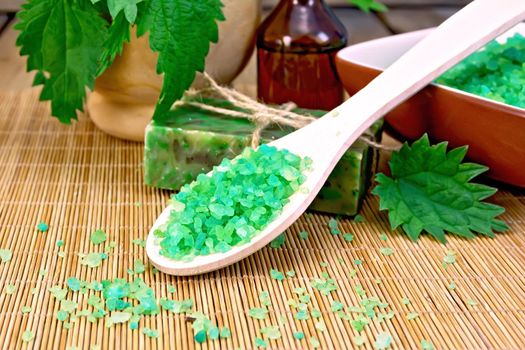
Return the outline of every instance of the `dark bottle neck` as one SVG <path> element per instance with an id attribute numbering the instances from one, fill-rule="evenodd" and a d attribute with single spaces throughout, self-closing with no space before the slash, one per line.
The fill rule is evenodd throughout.
<path id="1" fill-rule="evenodd" d="M 279 11 L 292 12 L 299 10 L 300 11 L 318 11 L 329 12 L 331 11 L 327 4 L 326 4 L 324 0 L 281 0 L 277 5 L 273 12 Z"/>
<path id="2" fill-rule="evenodd" d="M 259 48 L 264 48 L 272 51 L 306 53 L 312 52 L 327 52 L 340 49 L 346 45 L 347 41 L 346 29 L 338 19 L 324 0 L 281 0 L 274 9 L 263 22 L 259 28 L 257 36 L 257 44 Z"/>
<path id="3" fill-rule="evenodd" d="M 317 5 L 325 5 L 325 1 L 323 0 L 281 0 L 281 3 L 287 3 L 291 5 L 314 6 Z"/>

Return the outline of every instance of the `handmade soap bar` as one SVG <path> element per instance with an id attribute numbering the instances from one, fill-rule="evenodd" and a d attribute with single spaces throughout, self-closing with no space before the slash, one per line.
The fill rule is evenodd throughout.
<path id="1" fill-rule="evenodd" d="M 182 105 L 172 110 L 166 123 L 151 122 L 146 129 L 144 164 L 144 180 L 147 185 L 166 189 L 177 190 L 184 184 L 193 181 L 199 173 L 206 173 L 215 165 L 219 164 L 223 158 L 233 158 L 249 145 L 254 126 L 251 121 L 227 116 L 207 111 L 188 105 Z M 351 146 L 339 162 L 310 208 L 319 211 L 345 215 L 355 215 L 369 184 L 375 155 L 375 151 L 363 141 L 359 140 Z M 285 135 L 294 129 L 273 125 L 263 129 L 261 136 L 262 142 L 269 142 Z M 223 108 L 236 109 L 226 101 L 213 99 L 204 99 L 200 101 Z M 382 122 L 377 122 L 367 133 L 372 140 L 377 140 L 380 135 Z M 325 112 L 299 109 L 294 112 L 320 116 Z"/>

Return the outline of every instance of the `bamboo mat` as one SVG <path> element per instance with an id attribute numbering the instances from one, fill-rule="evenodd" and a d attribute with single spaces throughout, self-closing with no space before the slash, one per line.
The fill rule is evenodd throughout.
<path id="1" fill-rule="evenodd" d="M 387 303 L 396 316 L 382 322 L 374 321 L 362 331 L 367 340 L 361 348 L 371 349 L 378 334 L 384 331 L 392 335 L 392 349 L 419 349 L 422 338 L 431 341 L 436 349 L 525 349 L 525 196 L 523 192 L 501 192 L 492 200 L 508 209 L 503 218 L 511 225 L 511 231 L 491 239 L 463 240 L 450 236 L 446 246 L 424 237 L 416 245 L 400 232 L 389 233 L 386 215 L 379 213 L 377 199 L 367 198 L 362 211 L 365 221 L 360 223 L 340 218 L 339 227 L 344 232 L 352 232 L 355 236 L 352 243 L 330 234 L 327 215 L 306 214 L 286 232 L 286 242 L 279 250 L 268 247 L 237 264 L 214 273 L 188 278 L 171 277 L 147 268 L 143 278 L 154 290 L 157 298 L 194 299 L 195 309 L 208 315 L 213 323 L 231 328 L 232 336 L 227 339 L 208 341 L 201 346 L 194 342 L 191 326 L 182 316 L 162 311 L 160 315 L 143 318 L 140 326 L 160 330 L 160 338 L 149 338 L 124 324 L 106 328 L 103 320 L 93 324 L 80 317 L 68 331 L 54 316 L 60 306 L 47 290 L 51 286 L 64 283 L 70 275 L 86 281 L 129 277 L 127 270 L 136 258 L 148 261 L 144 249 L 130 241 L 145 237 L 149 228 L 167 203 L 170 193 L 149 188 L 142 184 L 142 145 L 115 139 L 99 132 L 86 117 L 71 126 L 61 125 L 49 115 L 48 105 L 38 102 L 34 92 L 0 95 L 0 246 L 13 252 L 12 261 L 0 263 L 0 342 L 4 349 L 26 348 L 89 349 L 94 345 L 110 349 L 188 349 L 254 349 L 254 337 L 261 337 L 260 327 L 279 324 L 283 337 L 270 341 L 270 347 L 277 349 L 311 348 L 310 337 L 315 336 L 323 349 L 346 349 L 354 347 L 355 332 L 349 321 L 338 318 L 330 309 L 332 300 L 339 300 L 346 306 L 360 304 L 355 288 L 359 282 L 370 296 L 376 296 Z M 316 319 L 297 321 L 287 303 L 295 287 L 306 287 L 312 297 L 311 305 L 321 311 L 326 331 L 316 329 Z M 90 244 L 89 235 L 96 229 L 104 230 L 117 247 L 100 266 L 92 269 L 80 264 L 78 254 L 102 249 Z M 338 289 L 326 297 L 310 287 L 310 279 L 321 275 L 324 270 L 337 281 Z M 268 291 L 272 304 L 268 317 L 262 322 L 247 316 L 249 308 L 261 306 L 257 295 L 264 290 Z M 293 269 L 297 276 L 280 281 L 269 278 L 271 268 L 284 272 Z M 445 269 L 441 264 L 448 248 L 457 252 L 457 262 Z M 71 293 L 67 295 L 85 307 L 88 294 Z M 24 330 L 32 330 L 36 336 L 29 344 L 21 341 Z M 40 220 L 49 223 L 49 231 L 41 234 L 35 229 Z M 57 240 L 64 240 L 65 257 L 58 257 Z M 381 255 L 380 247 L 394 247 L 395 253 L 389 256 Z M 295 340 L 291 333 L 301 330 L 307 336 L 301 341 Z M 304 229 L 310 233 L 308 239 L 301 240 L 297 234 Z M 408 312 L 419 312 L 419 318 L 407 321 Z M 15 294 L 6 294 L 7 284 L 14 284 Z M 21 313 L 22 306 L 31 306 L 31 313 Z M 170 284 L 176 287 L 176 294 L 167 293 Z M 382 232 L 387 232 L 388 241 L 379 240 Z M 354 268 L 358 271 L 353 279 L 349 272 Z M 405 305 L 401 300 L 408 297 L 412 303 Z M 453 290 L 448 287 L 452 281 L 458 286 Z M 355 266 L 355 259 L 361 259 L 362 265 Z"/>

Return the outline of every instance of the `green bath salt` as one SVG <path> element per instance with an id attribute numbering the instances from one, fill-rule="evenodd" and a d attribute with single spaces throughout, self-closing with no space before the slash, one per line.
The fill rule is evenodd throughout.
<path id="1" fill-rule="evenodd" d="M 225 158 L 232 158 L 240 154 L 244 148 L 250 145 L 255 126 L 251 121 L 209 111 L 190 105 L 178 105 L 173 108 L 162 122 L 152 121 L 146 129 L 144 156 L 144 181 L 147 185 L 165 189 L 178 190 L 185 184 L 195 180 L 198 174 L 208 172 Z M 309 208 L 313 210 L 340 215 L 356 216 L 370 184 L 375 168 L 377 151 L 370 147 L 364 139 L 359 139 L 350 146 L 335 167 L 322 188 Z M 261 131 L 261 144 L 269 143 L 294 131 L 293 128 L 271 124 Z M 214 107 L 238 111 L 238 109 L 226 100 L 196 97 L 194 101 Z M 366 138 L 375 142 L 381 142 L 382 121 L 378 121 L 366 131 Z M 295 109 L 294 112 L 315 117 L 322 117 L 326 112 L 313 110 Z"/>
<path id="2" fill-rule="evenodd" d="M 525 108 L 525 37 L 519 34 L 516 34 L 502 43 L 494 41 L 485 46 L 485 48 L 471 55 L 437 79 L 437 83 L 445 85 L 517 107 Z"/>
<path id="3" fill-rule="evenodd" d="M 210 175 L 200 174 L 195 181 L 182 187 L 180 191 L 172 197 L 170 217 L 164 225 L 154 232 L 159 239 L 160 254 L 174 260 L 190 260 L 195 256 L 228 251 L 234 246 L 248 242 L 275 218 L 289 201 L 289 197 L 300 189 L 306 178 L 305 173 L 311 166 L 311 159 L 302 158 L 286 150 L 280 150 L 272 146 L 262 145 L 256 150 L 247 147 L 239 157 L 232 160 L 224 159 Z"/>

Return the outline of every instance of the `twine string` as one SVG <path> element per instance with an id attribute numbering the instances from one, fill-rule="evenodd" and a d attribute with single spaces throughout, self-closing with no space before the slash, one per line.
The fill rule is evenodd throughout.
<path id="1" fill-rule="evenodd" d="M 192 89 L 188 90 L 182 99 L 176 102 L 174 106 L 189 105 L 204 110 L 236 118 L 250 120 L 255 126 L 251 140 L 251 147 L 256 148 L 260 143 L 262 131 L 271 124 L 275 124 L 283 126 L 287 126 L 297 129 L 302 128 L 317 118 L 307 115 L 301 115 L 292 111 L 298 107 L 293 103 L 289 103 L 276 107 L 263 104 L 233 89 L 220 85 L 206 73 L 202 75 L 210 86 L 198 90 Z M 235 110 L 209 105 L 195 100 L 194 97 L 219 97 L 224 99 L 240 110 Z M 373 136 L 370 132 L 365 132 L 359 139 L 376 149 L 380 149 L 390 151 L 398 149 L 383 145 L 374 141 Z"/>

